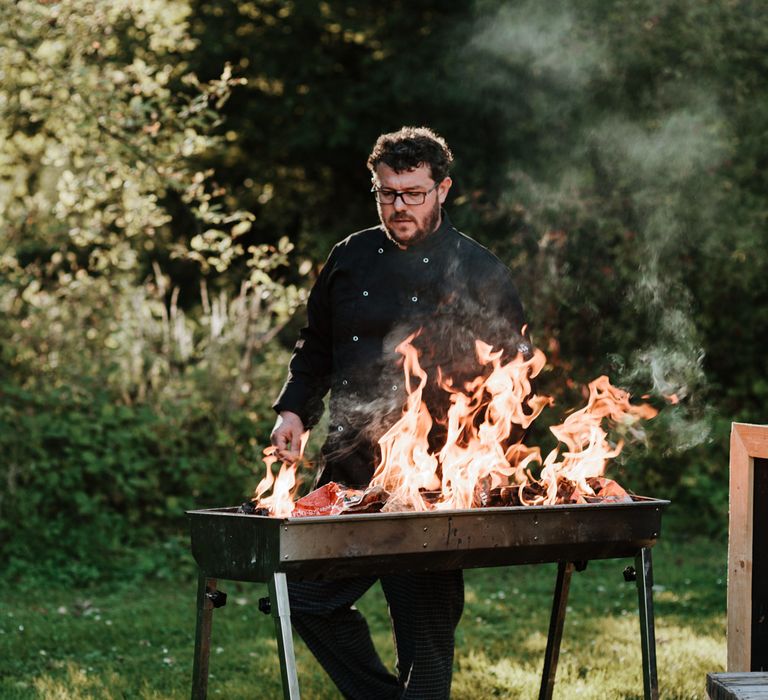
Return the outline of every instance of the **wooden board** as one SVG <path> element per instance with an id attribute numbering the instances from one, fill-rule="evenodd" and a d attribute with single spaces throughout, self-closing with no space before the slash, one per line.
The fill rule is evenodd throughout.
<path id="1" fill-rule="evenodd" d="M 728 649 L 727 670 L 732 673 L 752 671 L 753 580 L 754 514 L 755 460 L 768 460 L 768 426 L 732 423 L 730 454 L 729 531 L 728 570 L 728 604 L 727 643 Z M 768 503 L 760 503 L 757 507 L 768 508 Z"/>
<path id="2" fill-rule="evenodd" d="M 709 673 L 707 677 L 707 692 L 709 700 L 768 700 L 768 673 Z"/>

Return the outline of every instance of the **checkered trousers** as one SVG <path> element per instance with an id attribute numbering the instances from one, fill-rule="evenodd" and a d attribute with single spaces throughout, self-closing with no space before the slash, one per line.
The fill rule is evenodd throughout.
<path id="1" fill-rule="evenodd" d="M 378 577 L 363 577 L 323 582 L 288 582 L 292 624 L 345 697 L 350 700 L 448 700 L 450 692 L 454 646 L 454 633 L 463 609 L 464 591 L 462 570 L 382 576 L 380 582 L 388 604 L 397 654 L 397 676 L 390 673 L 383 665 L 373 645 L 365 619 L 353 605 L 376 581 Z"/>

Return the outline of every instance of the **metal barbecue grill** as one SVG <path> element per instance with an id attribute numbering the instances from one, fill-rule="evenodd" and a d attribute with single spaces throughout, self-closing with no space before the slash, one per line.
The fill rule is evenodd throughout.
<path id="1" fill-rule="evenodd" d="M 632 502 L 544 506 L 493 507 L 464 510 L 394 513 L 357 514 L 282 519 L 238 513 L 235 507 L 189 511 L 192 551 L 199 568 L 196 632 L 192 700 L 206 699 L 213 608 L 223 605 L 227 597 L 216 589 L 217 579 L 264 582 L 269 586 L 271 612 L 274 617 L 285 699 L 296 700 L 299 696 L 286 580 L 332 579 L 352 576 L 557 562 L 558 569 L 539 699 L 546 700 L 552 697 L 570 580 L 574 569 L 582 570 L 589 560 L 634 557 L 635 565 L 624 570 L 626 580 L 637 580 L 645 699 L 658 699 L 653 613 L 651 548 L 660 534 L 662 509 L 670 502 L 635 496 Z"/>

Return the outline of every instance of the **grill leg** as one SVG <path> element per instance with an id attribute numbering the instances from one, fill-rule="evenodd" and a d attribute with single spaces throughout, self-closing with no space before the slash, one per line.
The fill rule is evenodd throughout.
<path id="1" fill-rule="evenodd" d="M 208 590 L 214 591 L 216 587 L 216 579 L 207 578 L 204 574 L 200 573 L 198 579 L 197 606 L 197 616 L 193 672 L 192 700 L 205 700 L 207 696 L 208 675 L 213 609 L 213 602 L 207 594 Z"/>
<path id="2" fill-rule="evenodd" d="M 574 562 L 559 562 L 551 616 L 541 684 L 539 696 L 539 700 L 551 700 L 553 691 L 566 612 L 566 607 L 571 577 L 575 567 Z"/>
<path id="3" fill-rule="evenodd" d="M 290 611 L 286 575 L 282 573 L 274 573 L 269 582 L 269 591 L 272 614 L 274 618 L 280 663 L 284 698 L 288 700 L 300 700 L 299 689 L 290 616 Z"/>
<path id="4" fill-rule="evenodd" d="M 636 581 L 638 593 L 642 652 L 644 696 L 645 700 L 658 700 L 659 696 L 656 659 L 655 634 L 652 592 L 653 578 L 651 552 L 651 548 L 642 548 L 635 558 L 635 566 L 638 573 Z"/>

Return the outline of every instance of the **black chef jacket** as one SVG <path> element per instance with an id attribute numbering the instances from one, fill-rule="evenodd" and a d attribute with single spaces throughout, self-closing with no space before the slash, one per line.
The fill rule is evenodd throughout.
<path id="1" fill-rule="evenodd" d="M 436 385 L 437 367 L 457 385 L 481 372 L 475 353 L 475 339 L 480 339 L 512 356 L 529 348 L 522 334 L 523 310 L 508 268 L 484 247 L 455 229 L 444 210 L 440 227 L 425 240 L 403 250 L 393 243 L 380 226 L 354 233 L 333 248 L 308 298 L 307 319 L 290 361 L 288 376 L 273 409 L 298 413 L 307 428 L 314 426 L 323 411 L 323 397 L 330 389 L 328 437 L 322 449 L 325 465 L 319 484 L 332 480 L 360 488 L 368 484 L 377 462 L 377 441 L 399 416 L 406 397 L 401 358 L 394 348 L 412 332 L 422 329 L 413 344 L 420 350 L 420 363 L 430 377 L 423 398 L 438 423 L 448 409 L 447 393 Z M 439 443 L 440 428 L 437 424 L 430 439 Z"/>

